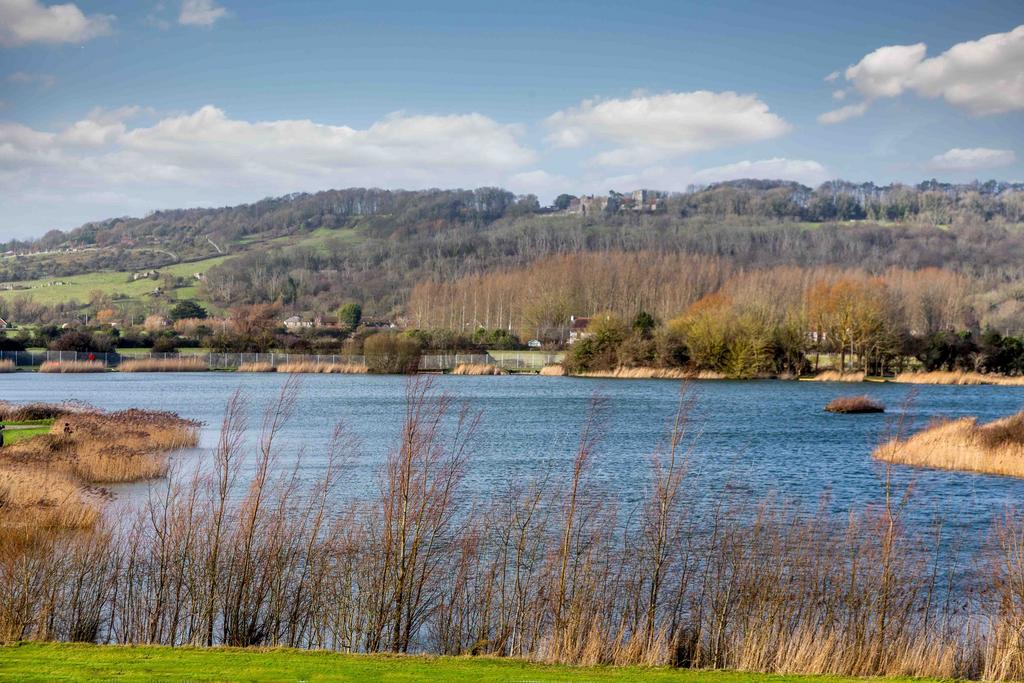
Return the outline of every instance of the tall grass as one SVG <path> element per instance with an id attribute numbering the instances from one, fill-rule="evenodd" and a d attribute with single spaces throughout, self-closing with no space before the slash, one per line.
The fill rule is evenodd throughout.
<path id="1" fill-rule="evenodd" d="M 123 372 L 188 372 L 205 371 L 209 369 L 205 361 L 199 358 L 177 357 L 179 358 L 163 358 L 131 359 L 122 361 L 118 367 L 118 371 Z"/>
<path id="2" fill-rule="evenodd" d="M 509 373 L 507 371 L 495 365 L 480 363 L 460 363 L 453 368 L 450 374 L 455 375 L 472 375 L 476 376 L 505 375 Z"/>
<path id="3" fill-rule="evenodd" d="M 1024 477 L 1024 411 L 1011 416 L 980 426 L 975 418 L 969 417 L 952 420 L 936 421 L 923 430 L 905 439 L 894 438 L 876 448 L 873 454 L 875 458 L 888 462 L 914 466 L 987 473 L 1018 477 Z"/>
<path id="4" fill-rule="evenodd" d="M 2 359 L 0 362 L 0 373 L 10 373 L 15 372 L 16 369 L 14 361 L 7 359 Z"/>
<path id="5" fill-rule="evenodd" d="M 828 412 L 844 414 L 875 413 L 879 413 L 884 412 L 885 408 L 882 403 L 873 399 L 866 395 L 860 396 L 849 396 L 839 397 L 831 401 L 825 406 L 824 410 Z"/>
<path id="6" fill-rule="evenodd" d="M 376 494 L 347 503 L 337 492 L 353 471 L 356 439 L 337 427 L 325 451 L 323 477 L 309 486 L 300 467 L 283 467 L 280 430 L 293 411 L 297 385 L 291 377 L 265 413 L 259 437 L 249 443 L 246 399 L 236 394 L 226 410 L 220 438 L 205 468 L 162 479 L 137 512 L 80 534 L 44 535 L 32 544 L 0 547 L 0 640 L 46 639 L 181 645 L 297 646 L 363 652 L 421 652 L 523 657 L 547 661 L 613 664 L 637 663 L 789 673 L 1014 678 L 1024 673 L 1020 631 L 1024 616 L 1024 524 L 1012 512 L 997 528 L 998 543 L 977 575 L 985 590 L 964 592 L 941 578 L 959 569 L 931 538 L 909 535 L 889 485 L 877 504 L 844 520 L 785 507 L 724 500 L 703 517 L 694 512 L 703 493 L 691 478 L 691 463 L 699 446 L 686 393 L 661 444 L 646 460 L 647 477 L 629 510 L 620 510 L 598 474 L 606 406 L 597 401 L 562 469 L 534 480 L 517 479 L 482 502 L 466 494 L 465 473 L 479 446 L 476 415 L 417 378 L 408 384 L 404 421 L 379 469 Z"/>
<path id="7" fill-rule="evenodd" d="M 365 374 L 369 372 L 367 366 L 353 363 L 326 363 L 304 362 L 282 363 L 276 367 L 276 372 L 299 374 Z"/>
<path id="8" fill-rule="evenodd" d="M 41 364 L 39 368 L 39 372 L 46 373 L 86 373 L 105 372 L 107 368 L 103 361 L 95 360 L 90 361 L 46 361 Z"/>
<path id="9" fill-rule="evenodd" d="M 728 379 L 725 374 L 714 371 L 705 370 L 695 371 L 690 369 L 680 368 L 634 367 L 619 367 L 613 370 L 597 371 L 589 371 L 580 373 L 576 376 L 595 378 L 654 379 L 701 380 L 715 380 Z"/>
<path id="10" fill-rule="evenodd" d="M 62 415 L 89 409 L 86 405 L 81 403 L 70 401 L 58 404 L 40 402 L 21 404 L 0 401 L 0 421 L 9 422 L 24 422 L 50 420 Z"/>
<path id="11" fill-rule="evenodd" d="M 834 370 L 830 370 L 819 373 L 807 379 L 812 381 L 833 382 L 863 382 L 865 379 L 865 372 L 848 372 L 844 373 Z"/>
<path id="12" fill-rule="evenodd" d="M 0 448 L 0 536 L 13 534 L 25 537 L 41 531 L 87 528 L 96 522 L 104 494 L 95 485 L 137 481 L 164 476 L 168 467 L 165 455 L 170 450 L 196 446 L 198 439 L 198 424 L 168 413 L 133 410 L 108 413 L 73 407 L 34 404 L 20 407 L 0 405 L 0 413 L 26 419 L 41 415 L 57 417 L 49 433 Z"/>
<path id="13" fill-rule="evenodd" d="M 241 363 L 237 369 L 238 372 L 257 373 L 267 373 L 276 371 L 274 365 L 268 362 L 247 362 L 245 363 Z"/>
<path id="14" fill-rule="evenodd" d="M 901 373 L 896 376 L 893 381 L 901 383 L 957 385 L 988 385 L 1011 386 L 1024 386 L 1024 376 L 1010 376 L 960 371 L 951 372 L 945 371 L 934 371 L 932 372 L 921 372 Z"/>
<path id="15" fill-rule="evenodd" d="M 539 372 L 539 375 L 544 376 L 563 376 L 566 374 L 564 366 L 560 364 L 547 364 L 542 367 Z"/>

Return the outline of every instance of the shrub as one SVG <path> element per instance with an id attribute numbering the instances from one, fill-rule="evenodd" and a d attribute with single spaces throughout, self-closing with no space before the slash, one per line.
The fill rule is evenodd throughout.
<path id="1" fill-rule="evenodd" d="M 114 349 L 108 337 L 101 337 L 80 331 L 67 331 L 48 345 L 48 349 L 58 351 L 91 352 L 108 352 Z"/>
<path id="2" fill-rule="evenodd" d="M 410 374 L 416 372 L 419 364 L 420 346 L 416 341 L 406 336 L 390 332 L 380 332 L 367 337 L 364 343 L 364 353 L 368 370 L 372 373 L 383 374 Z"/>
<path id="3" fill-rule="evenodd" d="M 883 413 L 885 409 L 883 404 L 865 395 L 861 396 L 847 396 L 834 399 L 825 406 L 825 411 L 835 413 L 849 414 L 870 413 Z"/>
<path id="4" fill-rule="evenodd" d="M 169 313 L 169 317 L 171 321 L 177 321 L 185 319 L 205 319 L 208 314 L 204 308 L 194 301 L 190 300 L 185 300 L 177 303 L 172 307 Z"/>

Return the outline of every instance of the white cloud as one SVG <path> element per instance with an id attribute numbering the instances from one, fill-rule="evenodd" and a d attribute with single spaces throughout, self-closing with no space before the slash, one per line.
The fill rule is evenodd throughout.
<path id="1" fill-rule="evenodd" d="M 34 84 L 38 84 L 42 87 L 46 88 L 51 87 L 56 83 L 56 77 L 50 74 L 40 73 L 33 73 L 18 71 L 7 76 L 6 80 L 11 83 L 27 85 Z"/>
<path id="2" fill-rule="evenodd" d="M 927 166 L 933 170 L 952 171 L 968 171 L 1002 167 L 1014 164 L 1016 160 L 1016 154 L 1011 150 L 983 148 L 953 148 L 944 153 L 933 157 Z"/>
<path id="3" fill-rule="evenodd" d="M 180 24 L 192 26 L 210 26 L 220 19 L 225 17 L 228 13 L 224 7 L 218 5 L 212 0 L 183 0 L 178 20 Z"/>
<path id="4" fill-rule="evenodd" d="M 884 46 L 870 53 L 844 71 L 844 78 L 869 102 L 877 98 L 894 97 L 909 92 L 928 98 L 940 98 L 975 115 L 991 115 L 1024 109 L 1024 24 L 1008 32 L 988 35 L 976 40 L 959 43 L 935 57 L 926 58 L 927 48 L 925 44 Z"/>
<path id="5" fill-rule="evenodd" d="M 833 92 L 832 94 L 832 98 L 837 101 L 841 101 L 845 99 L 847 95 L 847 91 L 841 89 Z"/>
<path id="6" fill-rule="evenodd" d="M 840 77 L 841 73 L 837 70 L 829 73 L 824 79 L 824 81 L 829 83 L 834 82 Z"/>
<path id="7" fill-rule="evenodd" d="M 848 105 L 824 113 L 818 116 L 817 120 L 820 124 L 829 125 L 838 123 L 861 116 L 865 113 L 868 107 L 867 101 L 855 104 Z"/>
<path id="8" fill-rule="evenodd" d="M 564 192 L 569 193 L 578 192 L 578 183 L 572 179 L 558 174 L 553 174 L 541 169 L 537 169 L 513 174 L 508 177 L 506 185 L 511 191 L 521 194 L 536 194 L 542 202 L 548 202 L 556 196 Z"/>
<path id="9" fill-rule="evenodd" d="M 576 107 L 557 112 L 547 118 L 546 123 L 552 132 L 546 140 L 555 147 L 579 147 L 591 142 L 617 145 L 593 157 L 595 163 L 606 166 L 624 166 L 645 164 L 694 152 L 775 138 L 788 132 L 792 127 L 780 117 L 769 111 L 769 107 L 755 95 L 744 95 L 733 92 L 697 91 L 654 95 L 638 94 L 628 99 L 586 100 Z"/>
<path id="10" fill-rule="evenodd" d="M 257 196 L 349 186 L 376 186 L 422 188 L 501 184 L 536 162 L 536 152 L 520 144 L 521 127 L 501 124 L 480 114 L 433 116 L 392 114 L 365 128 L 329 125 L 306 120 L 249 121 L 232 118 L 216 107 L 206 106 L 194 112 L 132 126 L 134 118 L 153 114 L 136 106 L 112 111 L 98 110 L 58 132 L 37 130 L 12 122 L 0 122 L 0 197 L 27 207 L 39 187 L 71 197 L 134 196 L 134 204 L 112 203 L 106 210 L 116 216 L 144 201 L 161 206 L 194 205 L 200 198 L 217 197 L 219 203 L 250 200 Z M 540 184 L 543 178 L 523 175 L 518 185 Z"/>
<path id="11" fill-rule="evenodd" d="M 35 0 L 0 0 L 0 46 L 11 47 L 37 42 L 42 43 L 80 43 L 110 32 L 115 17 L 101 14 L 86 15 L 73 3 L 46 6 Z"/>
<path id="12" fill-rule="evenodd" d="M 700 183 L 708 183 L 745 178 L 784 180 L 792 180 L 808 185 L 815 186 L 828 179 L 829 175 L 827 169 L 818 161 L 780 158 L 752 161 L 747 160 L 697 171 L 693 176 L 694 181 Z"/>

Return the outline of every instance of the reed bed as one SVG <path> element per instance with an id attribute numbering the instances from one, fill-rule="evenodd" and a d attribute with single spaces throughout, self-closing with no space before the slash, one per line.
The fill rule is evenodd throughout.
<path id="1" fill-rule="evenodd" d="M 791 508 L 722 500 L 707 517 L 695 517 L 695 496 L 705 495 L 690 477 L 690 462 L 699 445 L 687 419 L 687 396 L 661 446 L 646 458 L 649 481 L 623 516 L 599 471 L 605 407 L 596 401 L 562 470 L 531 480 L 516 480 L 481 503 L 466 494 L 465 475 L 475 449 L 478 415 L 434 391 L 421 377 L 408 383 L 405 418 L 381 464 L 374 493 L 354 502 L 338 494 L 353 468 L 359 439 L 337 428 L 325 451 L 323 476 L 309 487 L 297 468 L 281 466 L 280 430 L 294 409 L 296 382 L 290 378 L 264 416 L 260 439 L 248 443 L 247 401 L 237 394 L 227 407 L 220 439 L 206 467 L 161 481 L 137 510 L 89 532 L 47 536 L 30 546 L 0 547 L 0 640 L 64 640 L 179 645 L 286 646 L 364 652 L 407 652 L 514 657 L 579 664 L 636 664 L 846 676 L 909 676 L 1011 680 L 1024 675 L 1020 628 L 1024 621 L 1024 522 L 1011 515 L 996 529 L 999 542 L 978 572 L 987 590 L 961 594 L 942 572 L 960 569 L 925 538 L 909 535 L 888 490 L 878 505 L 841 519 Z"/>
<path id="2" fill-rule="evenodd" d="M 368 370 L 367 366 L 353 363 L 326 363 L 304 362 L 282 363 L 276 367 L 276 372 L 298 374 L 367 374 Z"/>
<path id="3" fill-rule="evenodd" d="M 539 375 L 544 376 L 563 376 L 566 374 L 564 366 L 560 364 L 547 364 L 542 367 L 539 372 Z"/>
<path id="4" fill-rule="evenodd" d="M 61 415 L 88 410 L 88 406 L 78 402 L 71 401 L 60 403 L 47 403 L 39 402 L 24 404 L 17 404 L 4 401 L 0 401 L 0 421 L 9 422 L 23 422 L 47 420 L 51 420 Z"/>
<path id="5" fill-rule="evenodd" d="M 844 373 L 833 370 L 829 370 L 817 374 L 807 379 L 811 381 L 834 382 L 861 382 L 865 381 L 865 372 L 848 372 Z"/>
<path id="6" fill-rule="evenodd" d="M 0 547 L 4 546 L 4 538 L 16 538 L 27 539 L 41 531 L 79 530 L 92 528 L 100 518 L 100 512 L 96 503 L 98 494 L 85 489 L 65 473 L 29 466 L 8 463 L 0 460 Z"/>
<path id="7" fill-rule="evenodd" d="M 601 371 L 590 371 L 580 373 L 576 376 L 594 378 L 639 379 L 711 380 L 727 379 L 726 375 L 712 371 L 696 371 L 680 368 L 632 367 L 620 367 L 613 370 Z"/>
<path id="8" fill-rule="evenodd" d="M 10 373 L 15 372 L 16 369 L 14 361 L 8 359 L 0 360 L 0 373 Z"/>
<path id="9" fill-rule="evenodd" d="M 118 367 L 118 372 L 196 372 L 209 370 L 207 363 L 199 358 L 177 357 L 179 358 L 165 358 L 131 359 L 122 361 Z"/>
<path id="10" fill-rule="evenodd" d="M 923 430 L 905 439 L 893 438 L 873 451 L 874 458 L 887 462 L 913 466 L 978 472 L 1024 478 L 1024 411 L 1012 416 L 981 425 L 972 417 L 934 422 Z"/>
<path id="11" fill-rule="evenodd" d="M 236 372 L 257 373 L 264 373 L 275 372 L 276 370 L 275 366 L 268 362 L 246 362 L 239 365 Z"/>
<path id="12" fill-rule="evenodd" d="M 0 535 L 13 534 L 25 537 L 48 530 L 84 529 L 92 526 L 99 517 L 104 492 L 95 485 L 138 481 L 160 477 L 167 473 L 166 452 L 176 449 L 195 446 L 198 441 L 198 424 L 165 412 L 130 410 L 109 413 L 77 407 L 42 404 L 14 407 L 0 404 L 0 412 L 25 419 L 44 419 L 37 416 L 57 417 L 47 433 L 0 448 Z"/>
<path id="13" fill-rule="evenodd" d="M 987 385 L 1010 386 L 1024 386 L 1024 376 L 1010 376 L 961 371 L 950 372 L 946 371 L 934 371 L 932 372 L 917 372 L 901 373 L 896 376 L 893 381 L 901 383 L 942 385 Z"/>
<path id="14" fill-rule="evenodd" d="M 46 361 L 41 364 L 39 368 L 39 372 L 46 373 L 90 373 L 104 372 L 108 369 L 106 365 L 103 361 L 95 360 L 88 360 L 84 361 Z"/>
<path id="15" fill-rule="evenodd" d="M 849 396 L 839 397 L 831 401 L 825 406 L 824 410 L 828 412 L 843 414 L 881 413 L 885 411 L 884 404 L 865 395 L 859 396 Z"/>
<path id="16" fill-rule="evenodd" d="M 450 374 L 455 375 L 489 376 L 492 375 L 508 375 L 507 371 L 495 365 L 480 363 L 461 363 L 451 370 Z"/>

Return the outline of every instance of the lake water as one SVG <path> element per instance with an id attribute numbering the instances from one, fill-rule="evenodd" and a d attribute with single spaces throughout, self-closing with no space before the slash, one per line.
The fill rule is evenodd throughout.
<path id="1" fill-rule="evenodd" d="M 837 515 L 881 501 L 885 468 L 870 458 L 871 449 L 890 431 L 912 389 L 909 385 L 758 381 L 702 381 L 689 385 L 694 401 L 692 427 L 699 435 L 692 462 L 694 480 L 687 488 L 698 509 L 727 497 L 744 502 L 767 500 L 795 503 L 811 513 L 823 508 Z M 607 399 L 594 475 L 627 510 L 643 491 L 649 454 L 662 441 L 679 401 L 679 382 L 668 381 L 571 379 L 533 376 L 470 377 L 438 376 L 434 386 L 482 413 L 466 485 L 470 495 L 481 498 L 513 481 L 548 474 L 557 482 L 568 474 L 582 423 L 595 394 Z M 252 400 L 251 437 L 256 438 L 260 411 L 278 393 L 285 377 L 272 374 L 226 374 L 222 373 L 54 375 L 20 373 L 0 376 L 0 399 L 18 402 L 80 400 L 105 409 L 136 407 L 171 411 L 204 422 L 200 450 L 184 457 L 200 457 L 214 444 L 227 399 L 239 388 Z M 324 448 L 335 422 L 341 421 L 360 438 L 362 455 L 352 466 L 342 494 L 362 497 L 376 490 L 375 471 L 401 429 L 406 380 L 398 376 L 312 375 L 303 378 L 297 413 L 283 432 L 283 465 L 291 465 L 301 451 L 301 476 L 312 481 L 322 472 Z M 907 520 L 920 528 L 941 516 L 948 531 L 972 545 L 986 533 L 994 517 L 1024 500 L 1024 480 L 985 475 L 896 467 L 896 485 L 914 484 Z M 922 429 L 932 418 L 974 415 L 986 421 L 1024 410 L 1024 387 L 921 386 L 905 412 L 914 429 Z M 825 413 L 822 406 L 834 397 L 853 393 L 870 395 L 888 405 L 887 414 L 844 416 Z"/>

